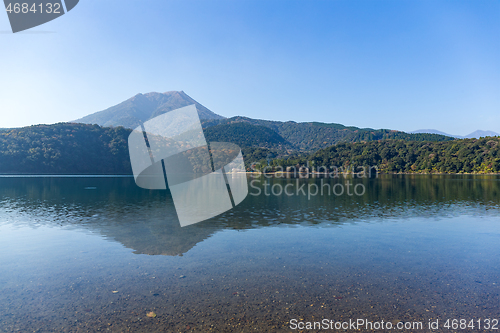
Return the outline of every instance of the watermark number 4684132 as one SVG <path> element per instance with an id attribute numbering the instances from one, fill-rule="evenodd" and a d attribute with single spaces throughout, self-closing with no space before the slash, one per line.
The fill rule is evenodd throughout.
<path id="1" fill-rule="evenodd" d="M 78 4 L 79 0 L 4 0 L 5 7 L 13 33 L 29 29 L 40 25 L 55 19 L 63 15 L 71 10 Z"/>

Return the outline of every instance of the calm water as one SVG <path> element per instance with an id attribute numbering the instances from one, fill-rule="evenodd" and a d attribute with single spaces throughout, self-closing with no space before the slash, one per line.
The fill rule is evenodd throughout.
<path id="1" fill-rule="evenodd" d="M 351 320 L 362 318 L 373 321 L 423 322 L 425 332 L 429 320 L 463 319 L 500 318 L 500 177 L 496 176 L 381 176 L 377 179 L 350 180 L 365 187 L 364 195 L 320 195 L 308 197 L 295 191 L 296 179 L 271 179 L 268 187 L 291 184 L 293 196 L 266 196 L 263 178 L 254 183 L 246 200 L 233 210 L 210 220 L 181 229 L 168 191 L 148 191 L 137 188 L 132 178 L 32 178 L 0 177 L 0 332 L 92 332 L 96 331 L 165 332 L 291 332 L 290 321 Z M 300 179 L 298 185 L 322 184 L 320 179 Z M 151 312 L 157 315 L 153 318 L 146 316 Z M 342 179 L 329 184 L 345 183 Z M 441 327 L 436 332 L 449 331 Z"/>

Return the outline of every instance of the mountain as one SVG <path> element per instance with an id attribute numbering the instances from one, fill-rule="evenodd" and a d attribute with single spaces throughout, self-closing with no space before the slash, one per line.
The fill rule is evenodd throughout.
<path id="1" fill-rule="evenodd" d="M 482 137 L 485 137 L 500 136 L 500 134 L 497 133 L 492 131 L 488 131 L 478 130 L 465 136 L 453 135 L 448 134 L 437 130 L 431 129 L 421 129 L 423 130 L 419 130 L 411 132 L 409 133 L 422 133 L 437 134 L 444 135 L 460 139 L 469 138 L 474 138 L 478 139 Z"/>
<path id="2" fill-rule="evenodd" d="M 478 138 L 476 139 L 483 137 L 500 136 L 500 134 L 496 133 L 497 132 L 489 131 L 478 130 L 465 136 L 465 138 Z"/>
<path id="3" fill-rule="evenodd" d="M 73 121 L 75 123 L 96 124 L 102 126 L 121 126 L 132 129 L 137 127 L 142 123 L 164 113 L 186 106 L 194 104 L 196 105 L 200 119 L 223 119 L 225 118 L 214 113 L 193 99 L 182 91 L 169 91 L 171 92 L 161 93 L 154 92 L 143 94 L 138 94 L 131 98 L 121 103 L 104 110 Z"/>
<path id="4" fill-rule="evenodd" d="M 460 138 L 461 139 L 465 137 L 461 136 L 448 134 L 444 132 L 438 130 L 432 129 L 420 129 L 422 130 L 413 131 L 409 133 L 417 134 L 421 134 L 425 133 L 430 134 L 434 134 L 443 135 L 456 138 Z"/>

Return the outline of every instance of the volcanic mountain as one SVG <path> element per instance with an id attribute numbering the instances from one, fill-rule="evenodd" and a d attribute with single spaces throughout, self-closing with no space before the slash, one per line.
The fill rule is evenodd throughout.
<path id="1" fill-rule="evenodd" d="M 170 91 L 163 93 L 154 92 L 143 94 L 140 93 L 121 103 L 102 111 L 97 112 L 73 121 L 76 123 L 97 124 L 101 126 L 122 126 L 128 128 L 134 128 L 138 126 L 142 123 L 157 116 L 182 107 L 194 104 L 196 105 L 200 119 L 207 120 L 223 119 L 225 118 L 214 113 L 193 99 L 182 91 Z"/>

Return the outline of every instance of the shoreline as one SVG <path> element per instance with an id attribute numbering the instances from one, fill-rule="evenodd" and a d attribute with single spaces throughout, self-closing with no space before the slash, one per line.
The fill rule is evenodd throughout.
<path id="1" fill-rule="evenodd" d="M 378 172 L 375 174 L 382 175 L 500 175 L 500 172 L 496 173 L 464 173 L 452 173 L 430 172 L 400 172 L 396 173 L 390 172 Z M 327 175 L 334 174 L 334 172 L 329 173 L 323 172 L 288 172 L 284 171 L 266 172 L 267 173 L 259 172 L 252 172 L 250 171 L 246 173 L 249 174 L 288 174 L 293 175 L 291 174 L 304 175 Z M 338 172 L 337 175 L 353 175 L 358 173 L 349 172 L 349 173 Z"/>
<path id="2" fill-rule="evenodd" d="M 69 178 L 73 177 L 90 178 L 133 178 L 134 175 L 104 174 L 0 174 L 0 178 L 22 177 L 31 178 L 44 178 L 57 177 L 62 178 L 66 177 Z M 495 175 L 500 176 L 500 172 L 496 173 L 456 173 L 426 172 L 401 172 L 397 173 L 389 172 L 377 172 L 376 175 Z M 279 171 L 271 172 L 256 172 L 249 171 L 245 172 L 229 172 L 228 175 L 233 174 L 243 174 L 243 173 L 251 175 L 255 174 L 258 175 L 287 175 L 308 176 L 313 175 L 326 176 L 335 173 L 317 172 L 311 172 L 307 173 Z M 338 172 L 337 176 L 348 176 L 357 175 L 358 173 L 349 172 L 349 173 Z"/>

